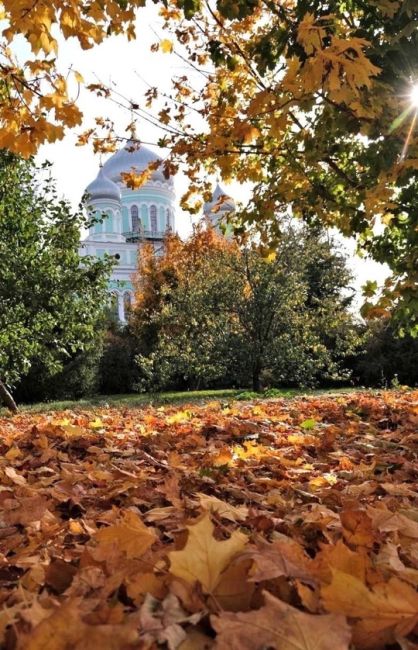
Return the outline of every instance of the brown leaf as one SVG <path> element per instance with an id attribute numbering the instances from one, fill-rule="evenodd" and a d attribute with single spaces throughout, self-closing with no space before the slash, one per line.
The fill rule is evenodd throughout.
<path id="1" fill-rule="evenodd" d="M 279 650 L 348 650 L 351 637 L 351 632 L 344 616 L 331 614 L 315 616 L 301 611 L 279 600 L 267 592 L 264 592 L 265 604 L 261 609 L 245 613 L 224 613 L 217 617 L 211 616 L 212 624 L 218 634 L 216 641 L 216 650 L 261 650 L 268 648 Z"/>
<path id="2" fill-rule="evenodd" d="M 371 547 L 375 540 L 375 536 L 371 520 L 365 512 L 360 510 L 341 511 L 340 517 L 343 528 L 343 535 L 346 542 L 351 545 L 356 546 L 362 546 Z"/>
<path id="3" fill-rule="evenodd" d="M 70 585 L 77 571 L 76 567 L 61 559 L 58 558 L 51 561 L 45 572 L 45 583 L 50 587 L 58 594 L 63 593 Z"/>
<path id="4" fill-rule="evenodd" d="M 94 538 L 98 543 L 105 557 L 111 547 L 115 548 L 120 551 L 124 552 L 128 558 L 141 557 L 152 545 L 157 539 L 155 534 L 152 529 L 148 528 L 133 511 L 127 510 L 122 515 L 120 523 L 99 530 L 96 534 Z"/>
<path id="5" fill-rule="evenodd" d="M 410 586 L 397 578 L 392 578 L 386 583 L 379 583 L 371 590 L 359 579 L 335 569 L 331 584 L 322 588 L 321 593 L 324 605 L 328 611 L 343 614 L 351 618 L 359 619 L 354 628 L 354 643 L 362 648 L 382 647 L 386 644 L 394 643 L 396 635 L 406 636 L 415 626 L 418 622 L 418 593 Z"/>
<path id="6" fill-rule="evenodd" d="M 418 522 L 400 513 L 395 512 L 395 513 L 390 510 L 383 504 L 378 504 L 377 508 L 369 506 L 367 509 L 367 513 L 373 523 L 373 526 L 381 532 L 391 532 L 398 531 L 403 535 L 414 539 L 418 539 Z"/>
<path id="7" fill-rule="evenodd" d="M 310 583 L 315 583 L 317 579 L 313 562 L 298 543 L 287 537 L 283 536 L 270 544 L 264 543 L 259 545 L 257 551 L 249 551 L 247 555 L 254 561 L 254 566 L 250 573 L 250 580 L 256 582 L 273 579 L 282 576 L 294 578 L 298 578 Z"/>
<path id="8" fill-rule="evenodd" d="M 224 518 L 234 522 L 243 521 L 248 517 L 248 508 L 244 506 L 234 506 L 214 496 L 210 496 L 203 493 L 197 493 L 197 496 L 203 509 L 213 512 Z"/>

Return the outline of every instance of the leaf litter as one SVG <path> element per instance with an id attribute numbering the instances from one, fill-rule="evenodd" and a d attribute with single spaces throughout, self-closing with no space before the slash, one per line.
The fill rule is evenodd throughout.
<path id="1" fill-rule="evenodd" d="M 212 402 L 201 406 L 147 408 L 97 408 L 94 412 L 26 413 L 0 418 L 0 645 L 7 650 L 168 649 L 173 650 L 266 650 L 335 650 L 416 647 L 418 627 L 418 510 L 417 505 L 418 391 L 381 392 L 233 403 Z"/>

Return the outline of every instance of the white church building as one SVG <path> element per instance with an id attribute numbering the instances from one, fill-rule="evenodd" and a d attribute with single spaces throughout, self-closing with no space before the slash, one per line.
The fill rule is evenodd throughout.
<path id="1" fill-rule="evenodd" d="M 102 257 L 106 254 L 113 256 L 117 262 L 113 270 L 109 283 L 113 313 L 122 323 L 126 321 L 127 311 L 132 303 L 134 291 L 132 279 L 137 267 L 140 244 L 144 242 L 152 243 L 157 251 L 162 249 L 167 232 L 176 232 L 176 204 L 173 178 L 166 179 L 161 167 L 153 171 L 148 181 L 138 189 L 132 190 L 122 181 L 122 174 L 134 171 L 139 173 L 145 170 L 151 162 L 162 160 L 160 156 L 143 145 L 130 140 L 117 152 L 110 157 L 100 169 L 96 178 L 86 189 L 88 210 L 96 215 L 98 221 L 90 227 L 87 237 L 80 244 L 80 255 L 90 255 Z M 235 210 L 235 203 L 217 183 L 211 202 L 204 204 L 203 215 L 215 228 L 224 215 Z"/>

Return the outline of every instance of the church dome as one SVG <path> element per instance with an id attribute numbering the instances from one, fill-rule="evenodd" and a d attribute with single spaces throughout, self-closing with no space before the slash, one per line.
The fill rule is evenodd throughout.
<path id="1" fill-rule="evenodd" d="M 203 211 L 205 215 L 218 215 L 220 216 L 225 213 L 234 212 L 236 208 L 235 201 L 228 195 L 226 193 L 218 183 L 217 184 L 213 193 L 211 201 L 205 203 L 204 206 Z"/>
<path id="2" fill-rule="evenodd" d="M 88 195 L 88 200 L 92 201 L 100 199 L 111 199 L 120 202 L 121 198 L 121 191 L 117 185 L 105 175 L 103 168 L 101 168 L 95 180 L 89 184 L 85 191 Z"/>
<path id="3" fill-rule="evenodd" d="M 124 147 L 110 157 L 103 166 L 104 171 L 109 178 L 115 182 L 122 182 L 121 173 L 135 172 L 139 173 L 145 170 L 151 162 L 162 161 L 161 157 L 143 145 L 133 140 L 129 140 Z M 173 184 L 173 179 L 165 179 L 161 165 L 158 169 L 153 171 L 150 180 Z"/>

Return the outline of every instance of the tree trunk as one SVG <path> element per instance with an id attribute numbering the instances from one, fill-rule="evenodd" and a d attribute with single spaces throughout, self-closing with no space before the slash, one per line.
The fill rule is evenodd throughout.
<path id="1" fill-rule="evenodd" d="M 3 402 L 8 409 L 14 413 L 16 413 L 18 410 L 17 406 L 11 394 L 6 387 L 4 383 L 0 379 L 0 403 Z"/>
<path id="2" fill-rule="evenodd" d="M 252 376 L 252 381 L 253 391 L 256 392 L 260 392 L 261 390 L 261 383 L 260 376 L 262 368 L 259 358 L 253 363 Z"/>

